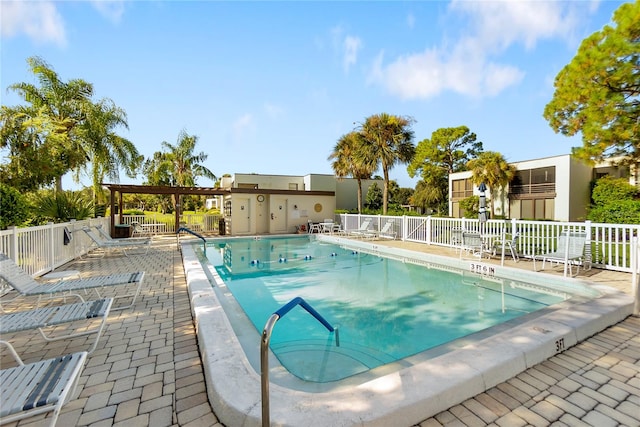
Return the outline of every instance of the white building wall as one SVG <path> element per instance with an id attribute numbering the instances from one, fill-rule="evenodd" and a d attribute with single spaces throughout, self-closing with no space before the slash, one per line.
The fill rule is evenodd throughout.
<path id="1" fill-rule="evenodd" d="M 230 233 L 234 235 L 246 235 L 288 233 L 296 232 L 296 226 L 305 225 L 310 221 L 315 223 L 335 218 L 335 197 L 326 195 L 284 194 L 266 194 L 236 193 L 226 197 L 232 203 L 230 229 Z"/>
<path id="2" fill-rule="evenodd" d="M 589 203 L 590 182 L 592 178 L 592 167 L 574 158 L 570 155 L 557 156 L 511 163 L 518 170 L 527 170 L 555 166 L 555 186 L 556 196 L 554 200 L 554 210 L 553 219 L 557 221 L 573 221 L 584 220 Z M 495 201 L 488 190 L 486 196 L 494 205 L 494 211 L 498 215 L 504 212 L 509 218 L 519 217 L 519 212 L 510 212 L 508 196 L 505 194 L 503 207 L 501 198 L 496 193 Z M 464 171 L 449 175 L 449 215 L 453 212 L 452 193 L 452 180 L 471 178 L 472 171 Z M 473 194 L 478 196 L 477 186 L 474 186 Z"/>

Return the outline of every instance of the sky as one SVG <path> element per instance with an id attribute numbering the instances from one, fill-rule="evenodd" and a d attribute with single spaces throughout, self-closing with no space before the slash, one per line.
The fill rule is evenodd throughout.
<path id="1" fill-rule="evenodd" d="M 556 134 L 542 116 L 545 105 L 553 98 L 555 76 L 574 57 L 582 40 L 611 22 L 612 14 L 624 1 L 506 1 L 268 1 L 0 1 L 0 104 L 14 107 L 24 102 L 7 86 L 20 82 L 37 83 L 27 66 L 27 57 L 39 56 L 49 64 L 63 81 L 79 78 L 94 84 L 94 100 L 109 98 L 126 111 L 129 127 L 118 129 L 118 134 L 132 141 L 146 158 L 161 150 L 163 140 L 175 145 L 181 130 L 198 137 L 197 151 L 209 155 L 204 164 L 217 175 L 238 173 L 297 175 L 333 173 L 328 157 L 341 136 L 352 131 L 370 115 L 382 113 L 413 117 L 414 144 L 429 138 L 439 128 L 467 126 L 488 151 L 498 151 L 510 162 L 569 154 L 572 147 L 583 145 L 580 138 Z M 410 178 L 404 165 L 396 165 L 389 174 L 402 187 L 414 187 L 419 177 Z M 79 185 L 67 177 L 62 181 L 66 190 L 90 184 L 89 176 L 83 176 Z M 121 173 L 120 184 L 143 184 L 144 176 L 132 179 Z M 198 186 L 213 186 L 213 181 L 200 177 Z"/>

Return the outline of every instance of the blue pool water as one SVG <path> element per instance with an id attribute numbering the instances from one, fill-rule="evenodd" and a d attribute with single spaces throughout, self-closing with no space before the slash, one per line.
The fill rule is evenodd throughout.
<path id="1" fill-rule="evenodd" d="M 339 346 L 336 345 L 336 336 L 300 307 L 295 308 L 277 322 L 271 340 L 271 349 L 284 367 L 294 375 L 306 381 L 321 382 L 336 381 L 416 354 L 541 309 L 564 300 L 561 295 L 537 292 L 531 287 L 460 271 L 454 272 L 397 261 L 320 242 L 310 236 L 286 238 L 231 239 L 209 246 L 206 255 L 257 330 L 261 332 L 268 318 L 281 307 L 295 297 L 302 297 L 339 331 Z"/>

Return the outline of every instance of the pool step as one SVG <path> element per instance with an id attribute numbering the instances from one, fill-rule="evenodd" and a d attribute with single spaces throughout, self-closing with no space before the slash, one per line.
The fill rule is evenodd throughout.
<path id="1" fill-rule="evenodd" d="M 372 348 L 360 346 L 346 342 L 337 347 L 334 341 L 318 340 L 303 340 L 294 342 L 272 343 L 271 348 L 284 367 L 292 374 L 306 381 L 321 382 L 336 381 L 371 369 L 395 361 L 395 357 Z"/>

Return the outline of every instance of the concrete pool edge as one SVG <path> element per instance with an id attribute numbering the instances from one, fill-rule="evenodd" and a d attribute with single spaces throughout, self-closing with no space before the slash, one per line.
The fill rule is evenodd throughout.
<path id="1" fill-rule="evenodd" d="M 348 389 L 333 392 L 311 393 L 291 390 L 271 384 L 271 420 L 273 425 L 412 425 L 503 382 L 630 315 L 633 307 L 632 298 L 610 288 L 597 286 L 604 295 L 597 299 L 572 306 L 572 310 L 556 310 L 522 325 L 465 347 L 461 350 L 443 355 Z M 185 244 L 183 248 L 183 260 L 205 373 L 209 400 L 218 418 L 227 425 L 261 425 L 260 377 L 249 364 L 225 314 L 191 245 Z"/>

